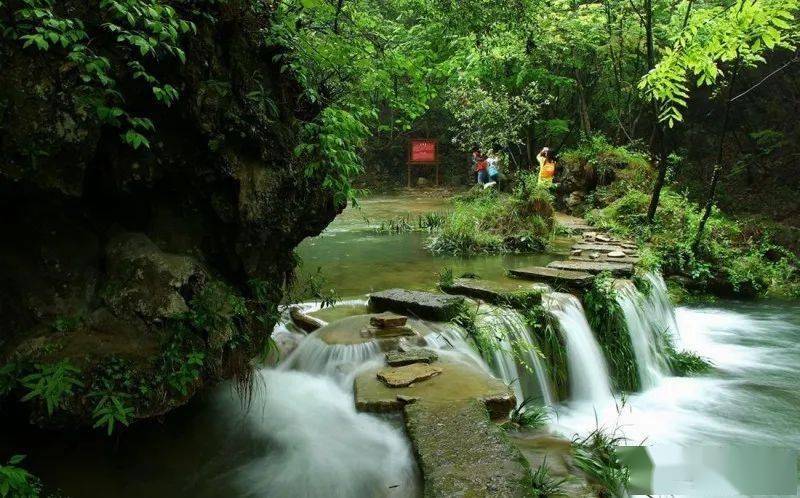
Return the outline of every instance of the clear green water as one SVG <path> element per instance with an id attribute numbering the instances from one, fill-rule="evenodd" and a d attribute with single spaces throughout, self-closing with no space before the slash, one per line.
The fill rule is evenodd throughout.
<path id="1" fill-rule="evenodd" d="M 421 290 L 434 288 L 437 281 L 436 274 L 446 267 L 451 268 L 456 276 L 469 272 L 514 288 L 520 285 L 520 281 L 506 277 L 506 269 L 523 266 L 544 265 L 556 259 L 565 259 L 571 242 L 565 238 L 554 239 L 551 252 L 531 255 L 485 255 L 467 258 L 433 255 L 423 247 L 429 234 L 422 232 L 410 232 L 393 235 L 378 234 L 376 230 L 381 221 L 400 216 L 406 217 L 415 223 L 419 215 L 429 212 L 445 212 L 451 207 L 444 198 L 381 197 L 362 201 L 359 208 L 348 207 L 320 236 L 306 240 L 296 249 L 301 261 L 300 277 L 312 275 L 320 268 L 330 284 L 342 298 L 359 296 L 374 291 L 397 287 Z"/>

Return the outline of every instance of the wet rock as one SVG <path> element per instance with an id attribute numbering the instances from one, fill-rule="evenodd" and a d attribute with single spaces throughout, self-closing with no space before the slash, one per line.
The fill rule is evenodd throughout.
<path id="1" fill-rule="evenodd" d="M 370 308 L 377 311 L 392 311 L 402 314 L 406 313 L 419 318 L 438 321 L 449 321 L 457 315 L 464 301 L 463 297 L 400 289 L 393 289 L 371 294 L 369 300 Z"/>
<path id="2" fill-rule="evenodd" d="M 613 238 L 607 235 L 603 234 L 597 234 L 595 237 L 596 240 L 602 242 L 610 242 L 614 240 Z"/>
<path id="3" fill-rule="evenodd" d="M 404 326 L 390 327 L 385 328 L 381 327 L 373 327 L 371 326 L 361 332 L 364 337 L 387 338 L 392 338 L 413 336 L 417 333 L 409 327 Z"/>
<path id="4" fill-rule="evenodd" d="M 602 253 L 606 253 L 614 251 L 623 251 L 624 249 L 620 246 L 614 244 L 586 243 L 580 243 L 572 246 L 571 249 L 576 250 L 589 251 Z"/>
<path id="5" fill-rule="evenodd" d="M 626 253 L 622 251 L 612 251 L 607 254 L 608 259 L 609 258 L 622 258 L 626 257 Z"/>
<path id="6" fill-rule="evenodd" d="M 450 403 L 468 400 L 480 400 L 489 412 L 493 420 L 505 419 L 517 403 L 514 394 L 504 382 L 471 365 L 460 362 L 450 361 L 443 356 L 436 364 L 442 373 L 426 381 L 408 387 L 394 388 L 389 387 L 377 378 L 377 372 L 382 368 L 376 368 L 360 373 L 353 382 L 357 410 L 375 413 L 399 412 L 405 404 L 397 398 L 404 396 L 414 397 L 420 400 Z"/>
<path id="7" fill-rule="evenodd" d="M 406 348 L 406 351 L 394 351 L 386 353 L 385 357 L 386 357 L 387 364 L 393 367 L 398 367 L 418 363 L 424 363 L 429 364 L 438 360 L 438 354 L 431 350 L 423 348 Z"/>
<path id="8" fill-rule="evenodd" d="M 405 326 L 407 322 L 407 317 L 405 316 L 389 312 L 385 312 L 380 314 L 372 316 L 370 320 L 370 324 L 376 327 L 382 328 L 399 327 Z"/>
<path id="9" fill-rule="evenodd" d="M 406 428 L 415 450 L 425 482 L 425 497 L 478 497 L 482 496 L 501 497 L 528 497 L 527 484 L 529 472 L 526 461 L 520 452 L 509 440 L 500 427 L 490 421 L 489 414 L 481 402 L 474 400 L 449 403 L 438 403 L 422 400 L 404 406 Z"/>
<path id="10" fill-rule="evenodd" d="M 299 328 L 308 333 L 313 332 L 327 325 L 325 321 L 303 313 L 299 307 L 294 306 L 290 308 L 290 317 L 292 320 Z"/>
<path id="11" fill-rule="evenodd" d="M 630 276 L 633 272 L 633 265 L 628 263 L 621 263 L 601 261 L 557 261 L 548 264 L 548 268 L 560 270 L 586 272 L 592 274 L 608 271 L 615 276 Z"/>
<path id="12" fill-rule="evenodd" d="M 510 290 L 490 281 L 475 279 L 460 278 L 455 280 L 451 285 L 442 287 L 442 290 L 450 294 L 462 295 L 482 300 L 494 304 L 504 304 L 513 306 L 521 304 L 529 305 L 532 304 L 537 304 L 541 302 L 541 293 L 549 290 L 545 287 L 533 284 L 527 289 Z"/>
<path id="13" fill-rule="evenodd" d="M 565 285 L 569 287 L 583 287 L 589 285 L 594 277 L 591 274 L 583 271 L 572 271 L 552 268 L 550 267 L 527 267 L 525 268 L 512 269 L 508 272 L 514 276 L 524 279 L 538 281 L 554 285 Z"/>
<path id="14" fill-rule="evenodd" d="M 394 388 L 407 387 L 419 382 L 422 382 L 432 378 L 442 373 L 442 369 L 418 363 L 414 363 L 403 366 L 387 368 L 382 370 L 377 373 L 377 377 L 389 387 Z"/>

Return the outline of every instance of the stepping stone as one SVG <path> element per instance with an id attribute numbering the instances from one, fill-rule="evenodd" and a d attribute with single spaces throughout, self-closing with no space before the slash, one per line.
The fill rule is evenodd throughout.
<path id="1" fill-rule="evenodd" d="M 574 261 L 602 262 L 610 262 L 625 263 L 636 264 L 641 260 L 637 257 L 626 256 L 621 258 L 609 259 L 607 257 L 599 255 L 598 253 L 593 253 L 588 256 L 569 257 L 569 261 Z"/>
<path id="2" fill-rule="evenodd" d="M 327 322 L 317 318 L 308 315 L 302 312 L 301 308 L 294 306 L 290 308 L 289 312 L 292 322 L 305 332 L 310 333 L 315 331 L 327 325 Z"/>
<path id="3" fill-rule="evenodd" d="M 530 280 L 539 281 L 555 285 L 562 284 L 573 287 L 582 287 L 590 284 L 593 278 L 592 274 L 582 271 L 572 271 L 557 269 L 549 267 L 534 267 L 536 266 L 508 270 L 510 274 L 519 278 Z"/>
<path id="4" fill-rule="evenodd" d="M 452 285 L 443 287 L 442 290 L 450 294 L 462 295 L 482 300 L 494 304 L 508 304 L 513 305 L 523 300 L 528 304 L 537 304 L 536 294 L 539 294 L 538 302 L 541 302 L 541 293 L 550 290 L 544 285 L 531 284 L 530 289 L 510 290 L 490 281 L 475 279 L 460 278 L 455 280 Z"/>
<path id="5" fill-rule="evenodd" d="M 586 272 L 596 274 L 604 271 L 608 271 L 615 276 L 630 276 L 633 272 L 633 265 L 628 263 L 622 263 L 602 261 L 557 261 L 548 264 L 548 268 L 560 270 L 577 271 Z"/>
<path id="6" fill-rule="evenodd" d="M 595 260 L 599 258 L 600 257 L 600 253 L 596 252 L 593 252 L 589 254 L 590 261 L 591 260 Z"/>
<path id="7" fill-rule="evenodd" d="M 438 354 L 431 350 L 423 348 L 409 348 L 405 351 L 393 351 L 386 353 L 385 357 L 388 365 L 394 367 L 398 367 L 418 363 L 424 363 L 429 364 L 438 360 Z"/>
<path id="8" fill-rule="evenodd" d="M 626 253 L 622 251 L 612 251 L 607 254 L 608 259 L 609 258 L 622 258 L 626 257 Z"/>
<path id="9" fill-rule="evenodd" d="M 607 235 L 603 234 L 599 234 L 595 236 L 595 239 L 601 242 L 610 242 L 614 240 L 613 238 Z"/>
<path id="10" fill-rule="evenodd" d="M 571 251 L 571 256 L 579 256 L 581 255 L 583 251 L 579 249 L 574 249 L 572 250 Z"/>
<path id="11" fill-rule="evenodd" d="M 442 369 L 418 363 L 414 363 L 399 367 L 392 367 L 381 370 L 377 373 L 377 378 L 386 384 L 390 388 L 408 387 L 416 383 L 425 381 L 434 377 L 442 373 Z"/>
<path id="12" fill-rule="evenodd" d="M 376 327 L 382 328 L 401 327 L 406 325 L 408 317 L 389 312 L 386 312 L 370 317 L 370 324 Z"/>
<path id="13" fill-rule="evenodd" d="M 437 321 L 449 321 L 458 314 L 464 301 L 463 297 L 426 292 L 412 291 L 401 289 L 392 289 L 371 294 L 369 300 L 370 308 L 377 311 L 388 311 L 415 316 L 419 318 Z"/>
<path id="14" fill-rule="evenodd" d="M 416 332 L 409 327 L 404 326 L 390 327 L 386 328 L 380 327 L 374 327 L 372 326 L 362 330 L 362 337 L 389 338 L 415 336 Z"/>
<path id="15" fill-rule="evenodd" d="M 606 253 L 616 251 L 624 251 L 624 249 L 618 245 L 608 244 L 593 244 L 579 243 L 572 246 L 571 249 L 573 250 L 590 251 L 595 252 Z"/>
<path id="16" fill-rule="evenodd" d="M 360 373 L 354 381 L 354 393 L 356 408 L 360 411 L 375 413 L 401 412 L 405 404 L 411 399 L 434 402 L 453 403 L 474 399 L 481 400 L 493 420 L 504 420 L 516 405 L 516 400 L 512 390 L 501 380 L 470 364 L 441 357 L 434 365 L 442 372 L 428 380 L 408 387 L 390 388 L 377 378 L 377 372 L 386 367 L 376 367 Z"/>

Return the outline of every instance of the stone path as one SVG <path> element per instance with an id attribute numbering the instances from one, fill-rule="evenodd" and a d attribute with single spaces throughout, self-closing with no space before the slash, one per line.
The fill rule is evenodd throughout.
<path id="1" fill-rule="evenodd" d="M 550 262 L 546 267 L 536 266 L 508 270 L 510 274 L 523 279 L 579 290 L 590 284 L 594 276 L 602 272 L 609 272 L 614 276 L 620 278 L 630 278 L 633 274 L 635 264 L 639 262 L 637 245 L 631 241 L 618 238 L 588 225 L 584 220 L 558 212 L 556 218 L 560 226 L 580 239 L 572 245 L 570 256 L 567 260 Z"/>

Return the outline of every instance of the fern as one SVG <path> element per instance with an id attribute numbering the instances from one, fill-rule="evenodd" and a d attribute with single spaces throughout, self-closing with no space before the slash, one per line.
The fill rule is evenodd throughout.
<path id="1" fill-rule="evenodd" d="M 130 423 L 130 419 L 134 414 L 134 409 L 124 404 L 123 400 L 131 397 L 122 393 L 99 393 L 100 399 L 93 410 L 94 428 L 107 427 L 107 433 L 110 437 L 118 423 L 127 427 Z"/>

